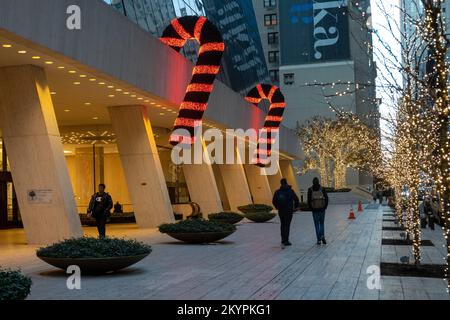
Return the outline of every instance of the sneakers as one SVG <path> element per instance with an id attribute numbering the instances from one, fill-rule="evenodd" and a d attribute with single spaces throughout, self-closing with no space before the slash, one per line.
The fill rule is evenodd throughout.
<path id="1" fill-rule="evenodd" d="M 281 243 L 285 246 L 290 246 L 293 244 L 288 241 L 286 242 Z"/>
<path id="2" fill-rule="evenodd" d="M 317 243 L 317 245 L 321 245 L 321 240 L 318 240 Z"/>
<path id="3" fill-rule="evenodd" d="M 324 237 L 322 240 L 322 242 L 325 246 L 327 243 Z"/>

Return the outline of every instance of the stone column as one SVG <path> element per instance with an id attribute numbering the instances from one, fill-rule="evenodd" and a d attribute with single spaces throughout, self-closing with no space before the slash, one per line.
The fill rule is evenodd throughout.
<path id="1" fill-rule="evenodd" d="M 279 189 L 280 185 L 280 180 L 283 178 L 279 163 L 278 161 L 277 166 L 278 166 L 278 170 L 276 174 L 272 175 L 267 175 L 267 176 L 272 194 L 274 194 L 277 189 Z M 273 161 L 275 161 L 274 159 Z"/>
<path id="2" fill-rule="evenodd" d="M 132 201 L 137 224 L 142 228 L 156 227 L 163 223 L 174 222 L 174 217 L 168 192 L 159 156 L 152 129 L 151 123 L 145 106 L 137 106 L 115 106 L 109 107 L 109 112 L 113 128 L 117 136 L 117 140 L 118 148 L 128 187 L 128 190 Z"/>
<path id="3" fill-rule="evenodd" d="M 78 215 L 73 193 L 51 97 L 44 69 L 29 65 L 6 67 L 0 69 L 0 120 L 18 201 L 27 238 L 30 244 L 43 244 L 56 242 L 71 237 L 80 237 L 83 233 Z"/>
<path id="4" fill-rule="evenodd" d="M 264 204 L 268 205 L 272 205 L 272 200 L 273 194 L 272 194 L 268 178 L 267 176 L 261 173 L 261 168 L 255 165 L 249 164 L 245 164 L 244 167 L 248 183 L 252 197 L 254 203 Z"/>
<path id="5" fill-rule="evenodd" d="M 297 180 L 292 163 L 292 160 L 280 160 L 280 162 L 279 162 L 282 175 L 292 187 L 296 194 L 300 197 L 300 190 L 298 186 Z"/>

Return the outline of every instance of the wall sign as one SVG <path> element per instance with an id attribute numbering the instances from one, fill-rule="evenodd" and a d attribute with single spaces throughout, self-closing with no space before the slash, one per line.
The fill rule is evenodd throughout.
<path id="1" fill-rule="evenodd" d="M 32 189 L 27 191 L 27 195 L 28 203 L 33 204 L 48 204 L 52 203 L 53 195 L 53 190 L 51 189 Z"/>

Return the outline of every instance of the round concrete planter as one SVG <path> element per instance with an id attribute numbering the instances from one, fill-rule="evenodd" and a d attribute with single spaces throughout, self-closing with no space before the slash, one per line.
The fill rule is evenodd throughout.
<path id="1" fill-rule="evenodd" d="M 184 242 L 193 244 L 210 243 L 218 241 L 224 239 L 236 231 L 229 231 L 227 232 L 210 232 L 188 233 L 166 233 L 173 238 Z"/>
<path id="2" fill-rule="evenodd" d="M 235 224 L 241 221 L 244 217 L 244 216 L 237 217 L 236 215 L 236 217 L 224 218 L 209 218 L 210 221 L 214 221 L 224 223 Z"/>
<path id="3" fill-rule="evenodd" d="M 276 215 L 275 213 L 267 212 L 247 212 L 246 214 L 245 212 L 245 217 L 250 220 L 256 223 L 262 223 L 267 222 L 273 219 Z"/>
<path id="4" fill-rule="evenodd" d="M 146 253 L 140 255 L 117 257 L 95 258 L 58 258 L 38 256 L 38 258 L 51 265 L 61 269 L 66 270 L 69 266 L 74 265 L 80 267 L 82 273 L 93 274 L 101 274 L 109 272 L 116 271 L 123 269 L 132 265 L 138 262 L 143 259 L 151 253 Z"/>

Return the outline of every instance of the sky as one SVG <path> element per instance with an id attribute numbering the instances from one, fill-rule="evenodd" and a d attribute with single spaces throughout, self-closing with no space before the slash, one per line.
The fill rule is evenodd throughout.
<path id="1" fill-rule="evenodd" d="M 388 30 L 388 20 L 387 20 L 384 12 L 389 12 L 392 20 L 391 22 L 399 22 L 400 20 L 399 0 L 371 0 L 372 12 L 372 19 L 373 29 L 380 34 L 380 38 L 391 46 L 394 52 L 398 53 L 399 57 L 401 50 L 398 41 L 400 34 L 393 34 Z M 379 69 L 378 74 L 384 73 L 386 72 L 384 66 L 385 62 L 381 60 L 383 56 L 388 58 L 390 54 L 385 50 L 380 42 L 378 37 L 374 35 L 373 42 L 376 62 Z M 388 118 L 389 114 L 394 115 L 395 111 L 392 106 L 392 98 L 386 95 L 385 91 L 378 87 L 377 92 L 377 96 L 382 99 L 382 103 L 380 106 L 380 112 L 383 118 Z M 387 123 L 382 120 L 381 126 L 382 130 L 387 130 Z M 400 74 L 394 74 L 400 84 L 401 75 Z M 378 85 L 382 84 L 382 80 L 378 79 L 376 80 Z"/>

